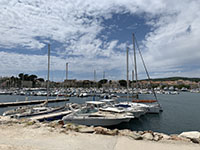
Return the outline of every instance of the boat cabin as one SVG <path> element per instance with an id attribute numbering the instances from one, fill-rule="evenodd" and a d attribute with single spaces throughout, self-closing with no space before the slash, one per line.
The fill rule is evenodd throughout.
<path id="1" fill-rule="evenodd" d="M 106 103 L 101 101 L 86 101 L 86 106 L 94 106 L 95 108 L 99 108 L 105 106 Z"/>

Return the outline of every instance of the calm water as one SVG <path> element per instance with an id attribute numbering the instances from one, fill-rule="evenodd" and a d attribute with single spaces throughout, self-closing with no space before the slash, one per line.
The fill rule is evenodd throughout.
<path id="1" fill-rule="evenodd" d="M 158 95 L 158 98 L 162 106 L 164 111 L 160 114 L 152 114 L 146 115 L 138 119 L 134 119 L 132 120 L 128 123 L 124 123 L 120 124 L 120 125 L 116 127 L 122 129 L 128 128 L 132 130 L 149 130 L 170 134 L 176 134 L 180 133 L 184 131 L 194 131 L 192 130 L 200 131 L 200 94 L 198 93 L 193 93 L 183 92 L 185 93 L 181 93 L 178 95 Z M 4 102 L 20 100 L 25 100 L 25 96 L 4 96 L 0 95 L 0 102 Z M 77 98 L 73 97 L 75 98 L 70 98 L 70 102 L 79 103 L 84 103 L 87 99 L 92 100 L 92 98 Z M 33 100 L 34 99 L 45 99 L 45 97 L 38 97 L 31 96 L 33 97 L 29 97 L 29 99 Z M 8 108 L 0 108 L 0 114 L 1 114 L 6 110 L 7 110 L 14 107 L 10 107 Z M 149 95 L 141 95 L 141 99 L 142 98 L 148 97 L 146 98 L 152 97 Z M 51 105 L 60 105 L 65 103 L 63 101 L 62 103 L 58 103 L 50 104 Z M 127 99 L 120 99 L 120 101 L 124 101 Z"/>

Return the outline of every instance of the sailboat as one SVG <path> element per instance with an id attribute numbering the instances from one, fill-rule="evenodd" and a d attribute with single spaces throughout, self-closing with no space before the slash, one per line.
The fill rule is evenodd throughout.
<path id="1" fill-rule="evenodd" d="M 121 102 L 117 104 L 115 104 L 115 108 L 116 107 L 126 112 L 132 113 L 132 114 L 135 118 L 139 118 L 142 115 L 146 114 L 146 113 L 148 110 L 148 106 L 144 106 L 146 107 L 139 105 L 133 105 L 132 102 L 129 101 L 129 97 L 130 99 L 129 94 L 129 58 L 128 60 L 129 56 L 129 48 L 127 47 L 126 63 L 127 65 L 127 102 Z"/>
<path id="2" fill-rule="evenodd" d="M 66 110 L 66 106 L 50 107 L 46 105 L 48 105 L 49 91 L 49 81 L 50 65 L 50 44 L 48 44 L 48 68 L 47 91 L 47 100 L 42 104 L 34 106 L 26 106 L 15 108 L 11 110 L 5 111 L 3 114 L 3 116 L 10 116 L 12 118 L 26 118 L 38 115 L 48 114 L 51 113 L 64 110 L 65 108 Z"/>
<path id="3" fill-rule="evenodd" d="M 132 102 L 137 103 L 144 103 L 149 106 L 149 113 L 158 113 L 162 111 L 163 111 L 161 106 L 157 98 L 156 94 L 152 85 L 150 76 L 147 70 L 147 68 L 144 61 L 141 51 L 139 48 L 137 41 L 133 32 L 133 42 L 134 58 L 134 63 L 135 77 L 136 93 L 135 99 L 132 100 Z M 136 45 L 139 52 L 139 54 L 141 58 L 145 71 L 149 82 L 150 83 L 152 92 L 155 98 L 156 99 L 149 99 L 151 100 L 145 99 L 139 99 L 138 88 L 139 88 L 138 83 L 137 69 L 136 52 Z"/>

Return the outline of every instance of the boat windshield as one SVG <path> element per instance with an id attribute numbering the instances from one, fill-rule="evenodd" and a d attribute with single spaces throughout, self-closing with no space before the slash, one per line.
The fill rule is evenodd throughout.
<path id="1" fill-rule="evenodd" d="M 94 108 L 88 107 L 82 109 L 77 113 L 80 114 L 93 113 L 97 112 L 98 110 Z"/>

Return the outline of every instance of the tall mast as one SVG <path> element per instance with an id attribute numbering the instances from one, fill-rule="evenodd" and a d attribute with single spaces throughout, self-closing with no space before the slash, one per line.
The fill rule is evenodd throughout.
<path id="1" fill-rule="evenodd" d="M 94 70 L 94 82 L 96 82 L 96 70 Z"/>
<path id="2" fill-rule="evenodd" d="M 127 101 L 129 98 L 129 90 L 128 92 L 129 88 L 129 58 L 128 60 L 129 56 L 129 50 L 127 46 L 127 54 L 126 58 L 127 68 Z"/>
<path id="3" fill-rule="evenodd" d="M 134 61 L 135 73 L 136 87 L 136 98 L 138 98 L 138 83 L 137 70 L 137 66 L 136 55 L 135 42 L 135 36 L 133 32 L 133 43 L 134 57 Z"/>
<path id="4" fill-rule="evenodd" d="M 49 81 L 50 67 L 50 44 L 48 44 L 48 70 L 47 83 L 47 100 L 48 102 L 49 92 Z"/>
<path id="5" fill-rule="evenodd" d="M 68 80 L 68 63 L 66 63 L 66 80 Z"/>
<path id="6" fill-rule="evenodd" d="M 93 97 L 93 101 L 95 101 L 96 89 L 95 90 L 96 85 L 95 87 L 96 83 L 96 70 L 94 70 L 94 90 Z"/>
<path id="7" fill-rule="evenodd" d="M 134 70 L 132 70 L 132 81 L 134 81 Z"/>

